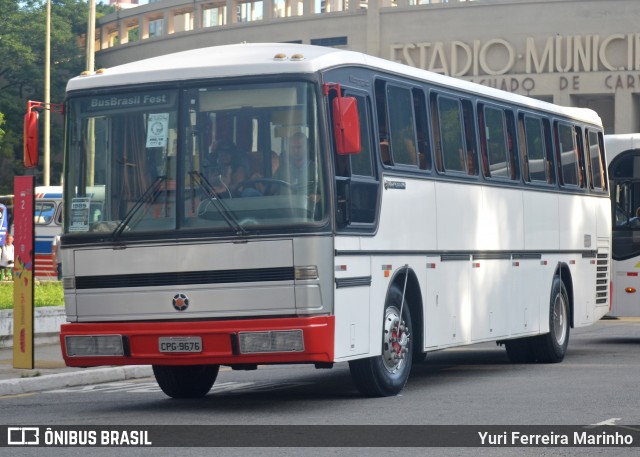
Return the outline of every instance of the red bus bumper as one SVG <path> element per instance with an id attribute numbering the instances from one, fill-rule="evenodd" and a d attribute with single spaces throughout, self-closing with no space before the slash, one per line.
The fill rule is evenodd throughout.
<path id="1" fill-rule="evenodd" d="M 227 365 L 250 364 L 303 363 L 333 362 L 334 353 L 334 316 L 321 316 L 317 317 L 285 318 L 217 321 L 166 322 L 88 323 L 70 323 L 61 325 L 60 338 L 63 356 L 67 366 L 81 367 L 111 365 L 193 365 L 206 364 Z M 294 331 L 301 330 L 304 345 L 301 351 L 293 352 L 275 352 L 241 353 L 237 343 L 239 333 Z M 106 355 L 83 356 L 78 355 L 68 356 L 67 337 L 82 336 L 104 336 L 106 335 L 121 335 L 124 347 L 122 356 Z M 162 337 L 200 337 L 202 341 L 202 351 L 195 353 L 190 352 L 172 353 L 160 352 L 158 340 Z"/>

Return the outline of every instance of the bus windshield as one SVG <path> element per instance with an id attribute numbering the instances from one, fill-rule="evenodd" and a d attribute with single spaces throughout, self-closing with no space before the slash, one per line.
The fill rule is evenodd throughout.
<path id="1" fill-rule="evenodd" d="M 72 98 L 68 104 L 68 129 L 67 180 L 65 184 L 66 232 L 74 235 L 105 234 L 115 239 L 147 232 L 199 231 L 244 234 L 252 231 L 297 226 L 316 226 L 326 215 L 325 187 L 319 142 L 316 94 L 312 84 L 300 82 L 205 85 L 179 90 L 173 89 L 110 93 Z"/>

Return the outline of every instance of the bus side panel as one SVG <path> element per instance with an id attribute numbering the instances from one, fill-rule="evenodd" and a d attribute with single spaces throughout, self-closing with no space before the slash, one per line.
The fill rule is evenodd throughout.
<path id="1" fill-rule="evenodd" d="M 560 250 L 595 250 L 597 245 L 596 216 L 593 199 L 577 195 L 559 195 L 559 212 Z"/>
<path id="2" fill-rule="evenodd" d="M 370 349 L 370 286 L 365 283 L 371 280 L 371 259 L 367 256 L 341 256 L 336 258 L 335 276 L 336 284 L 334 308 L 335 318 L 335 345 L 334 352 L 336 361 L 349 360 L 369 353 Z M 343 246 L 337 239 L 336 246 Z M 357 237 L 352 239 L 357 242 Z"/>
<path id="3" fill-rule="evenodd" d="M 479 187 L 472 185 L 461 185 L 457 183 L 437 182 L 436 187 L 437 223 L 438 251 L 471 251 L 477 248 L 477 242 L 481 235 L 479 228 L 481 219 L 482 199 L 482 192 Z"/>
<path id="4" fill-rule="evenodd" d="M 558 228 L 559 223 L 558 208 L 558 195 L 554 193 L 540 192 L 523 192 L 524 212 L 524 246 L 525 250 L 532 251 L 554 250 L 559 249 L 560 243 Z"/>
<path id="5" fill-rule="evenodd" d="M 375 237 L 362 237 L 360 247 L 364 250 L 435 250 L 437 241 L 436 222 L 435 184 L 433 181 L 419 180 L 385 176 L 383 182 L 387 183 L 391 181 L 405 184 L 406 188 L 396 188 L 389 186 L 383 190 L 379 228 Z"/>

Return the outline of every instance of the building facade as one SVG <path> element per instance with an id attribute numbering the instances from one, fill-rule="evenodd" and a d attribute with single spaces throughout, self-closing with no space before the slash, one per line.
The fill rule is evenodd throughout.
<path id="1" fill-rule="evenodd" d="M 181 50 L 242 42 L 296 42 L 338 47 L 358 51 L 512 92 L 567 106 L 589 107 L 596 110 L 603 120 L 606 134 L 640 132 L 640 0 L 382 0 L 161 0 L 136 7 L 118 8 L 116 12 L 98 19 L 96 42 L 97 67 L 107 67 Z M 120 0 L 128 6 L 135 1 Z"/>

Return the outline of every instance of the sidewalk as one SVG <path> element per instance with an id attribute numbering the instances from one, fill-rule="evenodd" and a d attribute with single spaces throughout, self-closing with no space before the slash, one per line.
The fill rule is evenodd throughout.
<path id="1" fill-rule="evenodd" d="M 34 370 L 13 368 L 13 347 L 0 347 L 0 396 L 21 394 L 98 383 L 153 376 L 151 366 L 102 367 L 82 368 L 66 367 L 63 359 L 59 342 L 35 345 L 34 350 Z"/>

